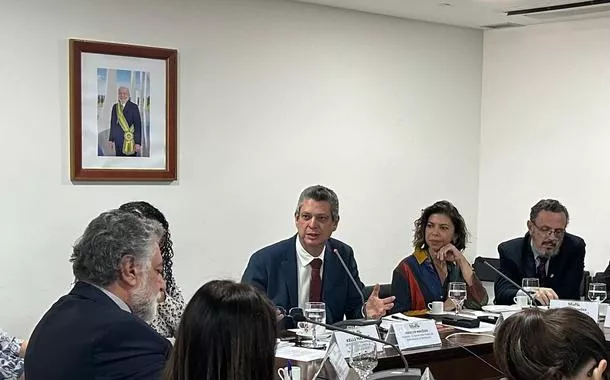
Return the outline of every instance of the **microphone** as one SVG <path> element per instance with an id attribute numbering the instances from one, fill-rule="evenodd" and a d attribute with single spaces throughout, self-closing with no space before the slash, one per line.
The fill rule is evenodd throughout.
<path id="1" fill-rule="evenodd" d="M 532 302 L 532 305 L 537 308 L 538 308 L 537 302 L 536 301 L 531 294 L 523 289 L 523 287 L 519 285 L 512 280 L 507 276 L 494 267 L 494 266 L 487 262 L 487 260 L 483 260 L 483 263 L 493 270 L 496 273 L 513 285 L 524 293 L 529 297 Z"/>
<path id="2" fill-rule="evenodd" d="M 421 370 L 417 369 L 410 369 L 407 361 L 404 355 L 398 346 L 382 340 L 332 325 L 312 320 L 304 316 L 302 309 L 295 308 L 290 311 L 290 314 L 296 322 L 305 322 L 324 327 L 329 330 L 342 332 L 354 336 L 391 346 L 399 355 L 404 364 L 404 371 L 400 370 L 386 370 L 377 372 L 366 378 L 369 380 L 379 380 L 383 379 L 402 380 L 421 380 Z"/>
<path id="3" fill-rule="evenodd" d="M 363 306 L 365 303 L 365 298 L 363 293 L 358 284 L 355 280 L 344 261 L 339 252 L 335 247 L 333 251 L 339 260 L 348 276 L 359 294 L 361 298 Z"/>

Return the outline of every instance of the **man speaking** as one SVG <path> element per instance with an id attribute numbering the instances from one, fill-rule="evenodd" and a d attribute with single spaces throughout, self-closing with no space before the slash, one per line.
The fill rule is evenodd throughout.
<path id="1" fill-rule="evenodd" d="M 368 300 L 363 304 L 361 293 L 364 286 L 359 278 L 357 266 L 352 248 L 348 245 L 331 237 L 339 222 L 339 204 L 337 196 L 331 189 L 318 185 L 309 187 L 302 192 L 299 198 L 295 214 L 296 235 L 262 249 L 252 255 L 242 278 L 243 282 L 249 283 L 262 289 L 275 304 L 288 310 L 294 307 L 304 308 L 306 302 L 325 302 L 327 311 L 327 323 L 334 323 L 343 319 L 370 318 L 379 318 L 393 307 L 394 297 L 379 299 L 379 285 L 376 286 Z M 358 288 L 352 282 L 340 261 L 338 254 L 343 259 Z"/>

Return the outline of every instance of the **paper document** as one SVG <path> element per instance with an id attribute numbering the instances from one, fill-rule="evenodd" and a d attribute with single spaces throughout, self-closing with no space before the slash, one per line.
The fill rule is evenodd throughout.
<path id="1" fill-rule="evenodd" d="M 300 347 L 292 346 L 278 346 L 276 350 L 276 357 L 281 358 L 305 362 L 314 361 L 319 359 L 323 359 L 325 355 L 325 350 L 319 350 Z"/>

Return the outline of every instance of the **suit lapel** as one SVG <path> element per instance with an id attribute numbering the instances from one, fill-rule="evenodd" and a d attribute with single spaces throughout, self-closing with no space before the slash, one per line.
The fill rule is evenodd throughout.
<path id="1" fill-rule="evenodd" d="M 322 300 L 328 305 L 334 294 L 337 290 L 337 281 L 350 281 L 343 274 L 341 264 L 333 251 L 333 248 L 327 240 L 325 251 L 322 279 Z"/>
<path id="2" fill-rule="evenodd" d="M 288 297 L 288 305 L 292 305 L 299 306 L 298 287 L 298 270 L 297 266 L 298 264 L 296 256 L 296 242 L 297 234 L 295 237 L 289 240 L 289 245 L 290 245 L 286 251 L 286 255 L 281 265 L 281 272 L 285 281 Z"/>
<path id="3" fill-rule="evenodd" d="M 530 278 L 537 277 L 536 268 L 536 263 L 533 252 L 531 246 L 531 238 L 528 232 L 523 239 L 523 246 L 522 253 L 523 251 L 522 264 L 523 270 L 525 275 L 524 278 Z"/>
<path id="4" fill-rule="evenodd" d="M 561 271 L 565 269 L 566 267 L 567 254 L 564 251 L 566 243 L 565 245 L 565 241 L 563 241 L 559 251 L 555 256 L 550 259 L 549 264 L 547 275 L 547 279 L 553 284 L 556 276 L 561 275 Z"/>

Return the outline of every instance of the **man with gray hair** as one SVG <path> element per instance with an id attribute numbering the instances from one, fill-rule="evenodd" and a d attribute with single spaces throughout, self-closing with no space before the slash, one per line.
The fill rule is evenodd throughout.
<path id="1" fill-rule="evenodd" d="M 158 222 L 142 218 L 122 210 L 112 210 L 103 213 L 92 221 L 74 247 L 71 259 L 76 282 L 70 293 L 60 298 L 43 317 L 32 333 L 25 356 L 25 372 L 28 380 L 59 379 L 65 380 L 110 379 L 159 379 L 171 347 L 170 343 L 155 332 L 145 321 L 153 318 L 157 308 L 156 301 L 165 284 L 161 274 L 163 266 L 159 243 L 165 231 Z"/>
<path id="2" fill-rule="evenodd" d="M 323 186 L 318 185 L 306 188 L 300 195 L 294 216 L 297 234 L 290 238 L 261 249 L 252 255 L 242 277 L 242 282 L 250 283 L 264 291 L 276 306 L 289 310 L 294 307 L 304 308 L 307 302 L 324 302 L 327 310 L 326 317 L 328 323 L 334 323 L 345 318 L 352 319 L 365 317 L 378 318 L 386 314 L 393 306 L 394 297 L 379 299 L 379 285 L 376 285 L 370 297 L 364 303 L 359 291 L 364 287 L 359 278 L 357 266 L 352 248 L 348 245 L 331 237 L 339 222 L 339 202 L 335 192 Z M 338 256 L 342 258 L 359 289 L 355 287 L 341 263 Z"/>
<path id="3" fill-rule="evenodd" d="M 539 287 L 533 295 L 536 300 L 543 305 L 548 305 L 552 299 L 580 299 L 580 286 L 583 276 L 584 268 L 585 244 L 584 239 L 566 232 L 566 228 L 569 221 L 569 215 L 566 207 L 556 200 L 550 199 L 542 199 L 532 207 L 527 225 L 528 231 L 524 237 L 514 239 L 501 243 L 498 247 L 500 259 L 500 271 L 521 286 L 523 278 L 537 278 L 539 282 Z M 496 304 L 513 304 L 518 289 L 503 278 L 498 277 L 494 284 Z"/>

